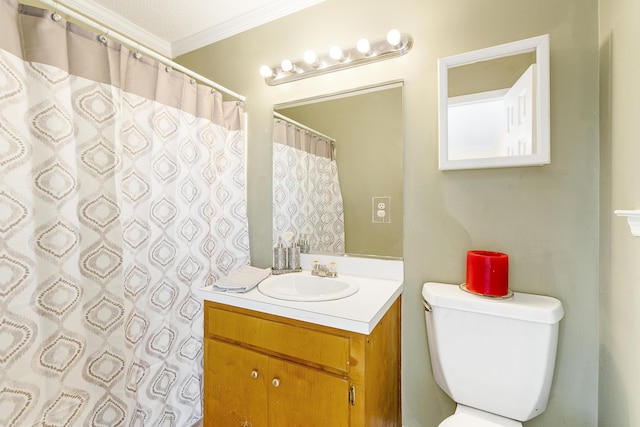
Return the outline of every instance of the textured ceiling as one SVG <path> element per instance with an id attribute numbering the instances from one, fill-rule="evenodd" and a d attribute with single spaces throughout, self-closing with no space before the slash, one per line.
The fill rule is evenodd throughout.
<path id="1" fill-rule="evenodd" d="M 137 40 L 167 56 L 173 57 L 223 39 L 321 2 L 325 0 L 62 0 L 61 2 L 132 39 Z"/>

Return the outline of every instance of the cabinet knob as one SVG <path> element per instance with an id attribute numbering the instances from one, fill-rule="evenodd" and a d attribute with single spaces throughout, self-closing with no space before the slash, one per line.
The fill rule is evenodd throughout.
<path id="1" fill-rule="evenodd" d="M 259 377 L 259 373 L 258 370 L 252 370 L 251 373 L 251 378 L 256 379 Z"/>
<path id="2" fill-rule="evenodd" d="M 274 378 L 272 381 L 272 385 L 277 388 L 278 386 L 279 388 L 280 383 L 280 379 L 278 378 Z"/>

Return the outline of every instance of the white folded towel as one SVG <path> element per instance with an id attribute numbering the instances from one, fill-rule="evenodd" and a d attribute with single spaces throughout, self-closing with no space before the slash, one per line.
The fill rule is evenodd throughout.
<path id="1" fill-rule="evenodd" d="M 212 291 L 243 293 L 252 289 L 271 274 L 271 268 L 264 269 L 253 267 L 249 265 L 245 265 L 213 284 Z"/>

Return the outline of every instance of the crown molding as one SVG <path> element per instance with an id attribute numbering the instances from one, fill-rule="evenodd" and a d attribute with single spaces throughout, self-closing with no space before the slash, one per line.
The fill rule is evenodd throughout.
<path id="1" fill-rule="evenodd" d="M 64 4 L 70 8 L 101 24 L 118 32 L 130 39 L 135 41 L 148 48 L 167 57 L 172 58 L 172 47 L 170 43 L 158 37 L 121 16 L 106 8 L 90 0 L 64 0 Z"/>
<path id="2" fill-rule="evenodd" d="M 120 33 L 126 37 L 162 55 L 171 59 L 261 25 L 325 1 L 326 0 L 304 0 L 296 1 L 294 5 L 290 0 L 276 0 L 264 6 L 255 9 L 238 17 L 223 22 L 186 38 L 171 43 L 157 36 L 109 9 L 91 0 L 63 0 L 66 6 L 104 26 Z"/>
<path id="3" fill-rule="evenodd" d="M 208 45 L 264 24 L 314 5 L 321 3 L 326 0 L 305 0 L 297 1 L 293 5 L 291 1 L 283 0 L 277 0 L 266 5 L 246 13 L 239 17 L 231 19 L 215 26 L 185 38 L 172 43 L 171 48 L 173 58 Z"/>

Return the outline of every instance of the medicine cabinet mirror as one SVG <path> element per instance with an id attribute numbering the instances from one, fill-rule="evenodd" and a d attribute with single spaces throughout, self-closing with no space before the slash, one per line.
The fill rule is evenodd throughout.
<path id="1" fill-rule="evenodd" d="M 297 239 L 304 238 L 310 242 L 310 252 L 398 258 L 402 257 L 403 235 L 403 145 L 402 81 L 393 81 L 347 91 L 282 103 L 274 106 L 273 175 L 273 239 L 284 238 L 288 231 L 294 231 Z M 319 170 L 307 171 L 310 155 L 304 154 L 303 160 L 296 160 L 300 150 L 284 146 L 280 140 L 283 132 L 293 133 L 296 126 L 279 118 L 278 114 L 335 140 L 335 162 L 343 207 L 336 209 L 332 197 L 321 190 L 336 185 Z M 332 218 L 336 210 L 343 210 L 343 220 L 336 222 Z M 323 163 L 325 170 L 330 167 Z M 314 147 L 314 152 L 322 151 Z"/>
<path id="2" fill-rule="evenodd" d="M 550 138 L 549 123 L 550 101 L 549 41 L 548 34 L 527 39 L 448 57 L 438 59 L 439 139 L 439 168 L 443 170 L 488 168 L 542 165 L 550 163 Z"/>

